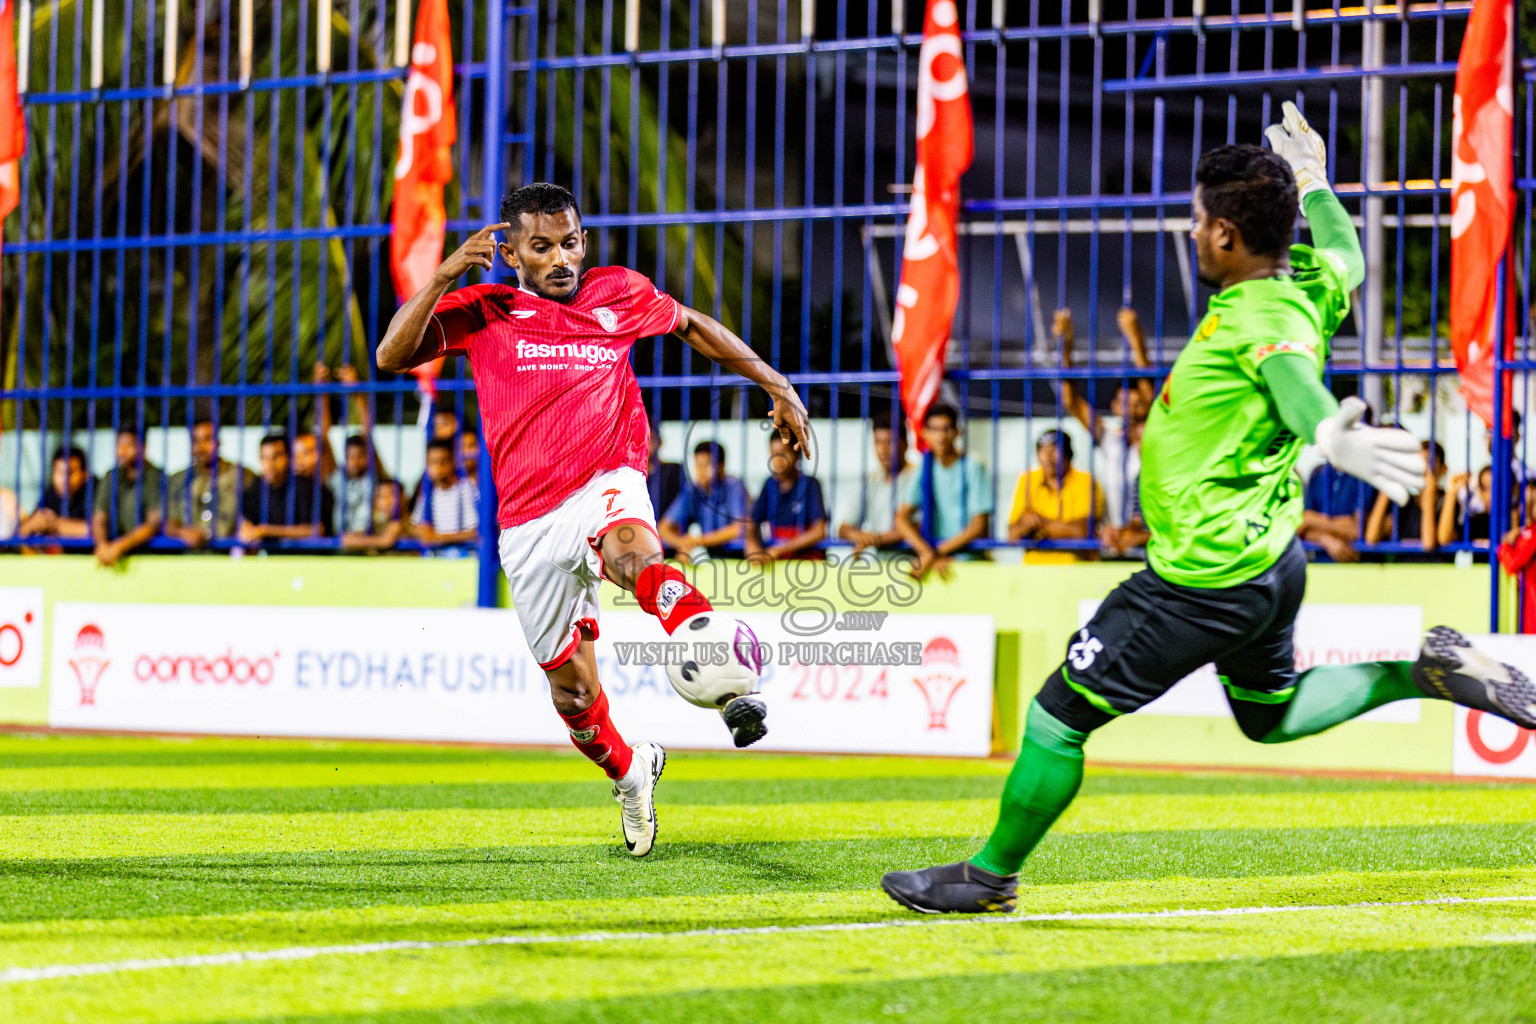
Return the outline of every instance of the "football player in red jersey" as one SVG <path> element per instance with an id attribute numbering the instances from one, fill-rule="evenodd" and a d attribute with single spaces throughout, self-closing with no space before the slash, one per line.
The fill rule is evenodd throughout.
<path id="1" fill-rule="evenodd" d="M 453 351 L 470 359 L 497 491 L 500 558 L 526 640 L 550 679 L 552 699 L 578 749 L 607 772 L 620 805 L 627 849 L 637 857 L 651 851 L 657 829 L 652 792 L 666 760 L 658 743 L 626 744 L 614 726 L 598 676 L 593 641 L 597 635 L 597 585 L 604 576 L 635 594 L 642 609 L 657 616 L 669 634 L 711 605 L 676 568 L 665 564 L 644 477 L 649 455 L 649 423 L 628 355 L 638 337 L 675 333 L 695 350 L 763 387 L 771 395 L 773 424 L 784 440 L 809 455 L 809 425 L 805 408 L 785 378 L 718 321 L 678 303 L 637 272 L 616 266 L 583 270 L 586 238 L 575 197 L 559 186 L 542 183 L 515 189 L 502 200 L 501 223 L 483 228 L 443 262 L 431 282 L 399 308 L 376 352 L 379 369 L 399 373 Z M 756 696 L 742 696 L 721 710 L 738 747 L 764 736 L 766 707 Z M 492 269 L 497 256 L 518 273 L 517 285 L 482 284 L 449 291 L 470 268 Z"/>

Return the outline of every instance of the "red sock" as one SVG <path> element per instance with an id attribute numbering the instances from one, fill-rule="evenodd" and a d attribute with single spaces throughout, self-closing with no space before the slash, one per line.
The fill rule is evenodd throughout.
<path id="1" fill-rule="evenodd" d="M 628 772 L 632 759 L 632 751 L 613 724 L 609 715 L 609 703 L 605 692 L 600 692 L 596 700 L 586 709 L 570 715 L 563 715 L 573 743 L 584 755 L 602 768 L 610 778 L 618 780 Z"/>
<path id="2" fill-rule="evenodd" d="M 702 592 L 690 584 L 679 568 L 659 562 L 646 567 L 638 577 L 636 594 L 640 607 L 645 611 L 658 617 L 667 633 L 671 635 L 683 621 L 696 614 L 712 610 L 712 606 Z"/>

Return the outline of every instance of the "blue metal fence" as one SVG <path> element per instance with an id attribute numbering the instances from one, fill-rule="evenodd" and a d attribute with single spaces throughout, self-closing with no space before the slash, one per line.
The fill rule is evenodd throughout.
<path id="1" fill-rule="evenodd" d="M 116 4 L 36 0 L 19 6 L 28 59 L 22 207 L 5 227 L 1 475 L 32 504 L 53 448 L 65 434 L 88 441 L 96 470 L 110 462 L 103 433 L 124 424 L 151 435 L 150 460 L 175 461 L 172 434 L 206 411 L 236 449 L 243 433 L 308 430 L 317 400 L 364 393 L 382 462 L 400 475 L 420 457 L 414 385 L 375 372 L 368 357 L 394 307 L 388 272 L 389 199 L 409 20 L 404 0 L 123 0 Z M 962 289 L 945 389 L 969 417 L 972 451 L 987 462 L 1001 513 L 1042 429 L 1078 432 L 1081 467 L 1099 474 L 1104 459 L 1062 407 L 1061 383 L 1073 380 L 1106 422 L 1120 386 L 1169 365 L 1204 307 L 1187 234 L 1192 167 L 1201 150 L 1225 141 L 1257 141 L 1288 98 L 1326 129 L 1336 189 L 1359 222 L 1371 272 L 1332 362 L 1336 390 L 1363 392 L 1379 415 L 1444 443 L 1453 470 L 1495 468 L 1488 532 L 1498 542 L 1524 451 L 1482 455 L 1483 435 L 1456 400 L 1445 332 L 1451 85 L 1467 1 L 1366 7 L 1268 0 L 958 2 L 977 131 L 975 164 L 963 182 Z M 910 179 L 922 0 L 534 0 L 454 0 L 459 131 L 449 244 L 491 220 L 504 188 L 541 177 L 569 184 L 583 202 L 594 262 L 626 262 L 730 326 L 800 387 L 828 440 L 817 466 L 835 506 L 870 468 L 866 424 L 891 415 L 895 388 L 889 328 Z M 751 484 L 763 478 L 762 399 L 674 341 L 640 343 L 634 367 L 671 444 L 709 432 L 739 449 Z M 1532 107 L 1520 84 L 1523 241 L 1510 289 L 1526 310 Z M 1139 312 L 1154 366 L 1140 369 L 1113 324 L 1122 305 Z M 450 367 L 444 401 L 473 422 L 473 383 Z M 1056 309 L 1072 309 L 1079 336 L 1064 354 L 1049 329 Z M 313 364 L 356 366 L 361 384 L 316 383 Z M 1446 552 L 1484 551 L 1461 514 Z M 1384 557 L 1423 553 L 1392 531 L 1371 549 Z M 1525 408 L 1530 361 L 1523 328 L 1514 404 Z M 496 566 L 482 558 L 488 594 Z M 1094 539 L 1055 545 L 1097 550 Z M 339 423 L 355 426 L 344 398 Z"/>

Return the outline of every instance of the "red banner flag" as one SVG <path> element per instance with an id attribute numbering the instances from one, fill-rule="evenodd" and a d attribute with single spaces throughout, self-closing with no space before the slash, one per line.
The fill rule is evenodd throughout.
<path id="1" fill-rule="evenodd" d="M 953 0 L 928 0 L 918 71 L 916 136 L 916 167 L 903 251 L 903 264 L 892 327 L 892 339 L 897 358 L 902 399 L 911 434 L 922 449 L 920 429 L 924 414 L 936 398 L 941 383 L 951 324 L 960 289 L 955 230 L 959 213 L 959 178 L 970 166 L 973 155 L 973 125 L 957 10 Z"/>
<path id="2" fill-rule="evenodd" d="M 456 139 L 456 116 L 453 94 L 453 70 L 450 28 L 446 0 L 422 0 L 417 16 L 411 63 L 402 101 L 399 150 L 395 171 L 391 265 L 398 299 L 404 303 L 425 285 L 442 261 L 446 227 L 444 186 L 453 176 L 452 147 Z M 431 396 L 441 364 L 441 359 L 415 369 L 423 391 Z"/>
<path id="3" fill-rule="evenodd" d="M 1493 370 L 1495 346 L 1501 343 L 1508 357 L 1515 327 L 1515 296 L 1506 288 L 1503 330 L 1497 324 L 1496 304 L 1499 260 L 1509 250 L 1515 206 L 1513 196 L 1512 0 L 1475 0 L 1462 45 L 1455 85 L 1452 146 L 1451 284 L 1449 318 L 1452 347 L 1461 379 L 1461 392 L 1470 408 L 1489 425 L 1493 424 Z"/>
<path id="4" fill-rule="evenodd" d="M 15 0 L 0 0 L 0 223 L 18 206 L 20 197 L 19 162 L 25 150 L 26 130 L 19 94 L 15 47 Z M 30 30 L 30 26 L 23 26 L 23 30 Z"/>

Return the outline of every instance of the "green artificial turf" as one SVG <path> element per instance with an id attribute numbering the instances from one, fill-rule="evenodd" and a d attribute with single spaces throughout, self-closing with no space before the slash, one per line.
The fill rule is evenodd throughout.
<path id="1" fill-rule="evenodd" d="M 1080 799 L 1027 865 L 1021 879 L 1022 914 L 1141 914 L 1132 918 L 920 919 L 893 905 L 876 887 L 881 872 L 961 859 L 978 848 L 1008 765 L 999 762 L 674 753 L 657 795 L 662 839 L 653 857 L 635 862 L 618 845 L 618 811 L 599 772 L 572 753 L 360 743 L 0 736 L 0 972 L 106 963 L 86 977 L 0 976 L 0 1021 L 197 1022 L 733 1021 L 1489 1021 L 1536 1021 L 1527 979 L 1536 962 L 1536 832 L 1536 787 L 1269 774 L 1089 769 Z M 298 949 L 297 959 L 142 968 L 142 961 Z M 407 949 L 348 948 L 399 941 L 429 945 Z M 1158 916 L 1167 910 L 1223 911 L 1220 916 Z M 516 944 L 445 945 L 500 937 Z"/>

